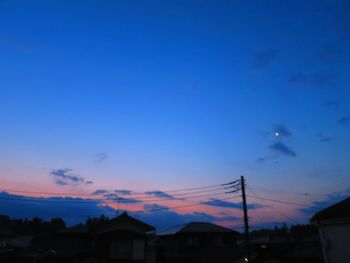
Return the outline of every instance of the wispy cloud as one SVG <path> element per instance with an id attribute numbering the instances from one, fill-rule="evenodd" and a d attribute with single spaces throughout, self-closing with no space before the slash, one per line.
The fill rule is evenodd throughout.
<path id="1" fill-rule="evenodd" d="M 277 55 L 278 51 L 274 49 L 270 49 L 262 51 L 256 53 L 254 56 L 252 61 L 250 67 L 251 70 L 257 72 L 262 70 L 266 68 L 272 61 Z"/>
<path id="2" fill-rule="evenodd" d="M 269 140 L 268 148 L 273 151 L 272 153 L 259 156 L 256 160 L 256 162 L 261 164 L 266 162 L 271 161 L 275 164 L 278 164 L 278 158 L 282 155 L 286 156 L 290 156 L 297 157 L 296 152 L 286 145 L 285 141 L 294 136 L 294 135 L 288 126 L 282 123 L 274 124 L 271 130 L 264 132 L 263 135 L 264 140 Z"/>
<path id="3" fill-rule="evenodd" d="M 330 142 L 334 140 L 334 139 L 321 133 L 320 134 L 319 132 L 318 137 L 321 143 L 322 142 Z"/>
<path id="4" fill-rule="evenodd" d="M 266 162 L 270 161 L 274 164 L 278 164 L 279 163 L 278 160 L 277 160 L 275 155 L 270 156 L 260 157 L 256 159 L 256 162 L 261 164 Z"/>
<path id="5" fill-rule="evenodd" d="M 104 194 L 110 192 L 108 190 L 100 189 L 97 190 L 92 193 L 94 195 L 99 195 Z"/>
<path id="6" fill-rule="evenodd" d="M 121 189 L 117 189 L 119 190 L 114 190 L 114 193 L 122 195 L 131 195 L 133 192 L 131 190 Z"/>
<path id="7" fill-rule="evenodd" d="M 264 157 L 259 157 L 258 159 L 257 157 L 257 162 L 260 163 L 262 163 L 266 161 L 266 158 Z"/>
<path id="8" fill-rule="evenodd" d="M 297 156 L 296 152 L 282 142 L 276 142 L 270 145 L 270 149 L 278 153 L 288 156 L 295 157 Z"/>
<path id="9" fill-rule="evenodd" d="M 100 163 L 102 163 L 107 160 L 108 156 L 107 153 L 103 152 L 99 152 L 101 153 L 96 153 L 94 157 L 95 157 L 95 162 Z"/>
<path id="10" fill-rule="evenodd" d="M 239 203 L 225 201 L 217 199 L 212 199 L 212 200 L 205 202 L 201 202 L 204 204 L 211 206 L 227 208 L 233 208 L 240 209 L 242 208 L 242 204 L 241 202 Z M 262 208 L 265 206 L 260 204 L 256 204 L 252 203 L 254 204 L 249 204 L 247 205 L 248 209 L 255 209 Z"/>
<path id="11" fill-rule="evenodd" d="M 324 107 L 329 108 L 336 110 L 338 110 L 340 107 L 340 102 L 336 100 L 328 100 L 323 102 L 320 104 Z"/>
<path id="12" fill-rule="evenodd" d="M 150 192 L 146 192 L 146 194 L 154 196 L 160 198 L 169 199 L 173 199 L 175 198 L 171 195 L 165 192 L 161 191 L 148 191 Z"/>
<path id="13" fill-rule="evenodd" d="M 167 210 L 168 208 L 169 207 L 157 204 L 144 204 L 143 207 L 146 210 Z"/>
<path id="14" fill-rule="evenodd" d="M 323 137 L 319 139 L 321 140 L 319 141 L 324 142 L 330 142 L 334 140 L 330 137 Z"/>
<path id="15" fill-rule="evenodd" d="M 118 195 L 114 193 L 107 193 L 103 195 L 107 200 L 115 201 L 120 203 L 129 204 L 139 203 L 143 201 L 140 200 L 135 198 L 129 198 Z"/>
<path id="16" fill-rule="evenodd" d="M 56 179 L 55 182 L 58 186 L 59 185 L 64 186 L 69 184 L 65 181 L 60 179 Z"/>
<path id="17" fill-rule="evenodd" d="M 292 73 L 289 77 L 288 82 L 291 84 L 306 84 L 308 82 L 308 78 L 306 77 L 304 73 L 300 72 L 295 72 L 297 73 Z"/>
<path id="18" fill-rule="evenodd" d="M 326 62 L 328 62 L 335 59 L 336 58 L 340 55 L 340 51 L 338 49 L 336 45 L 332 44 L 324 44 L 326 45 L 322 45 L 320 49 L 319 54 L 320 59 Z"/>
<path id="19" fill-rule="evenodd" d="M 22 52 L 29 52 L 39 47 L 36 47 L 30 44 L 26 41 L 15 36 L 4 35 L 0 35 L 0 44 L 3 44 L 8 47 L 17 51 Z"/>
<path id="20" fill-rule="evenodd" d="M 302 72 L 297 72 L 291 74 L 288 79 L 288 83 L 294 85 L 306 86 L 323 88 L 324 87 L 328 86 L 330 83 L 330 77 L 328 74 L 320 72 L 316 72 L 308 75 Z"/>
<path id="21" fill-rule="evenodd" d="M 319 72 L 318 72 L 311 74 L 309 82 L 312 86 L 320 87 L 324 87 L 330 84 L 330 78 L 327 74 Z"/>
<path id="22" fill-rule="evenodd" d="M 54 176 L 55 180 L 55 183 L 62 186 L 76 184 L 93 184 L 93 182 L 91 181 L 89 181 L 82 177 L 77 175 L 73 174 L 73 169 L 68 168 L 65 168 L 61 169 L 55 169 L 50 172 L 51 175 Z"/>
<path id="23" fill-rule="evenodd" d="M 110 191 L 112 190 L 100 189 L 95 190 L 92 194 L 95 195 L 103 195 L 107 194 L 118 195 L 131 195 L 133 192 L 131 190 L 121 189 L 114 190 Z"/>
<path id="24" fill-rule="evenodd" d="M 283 124 L 278 124 L 280 125 L 276 125 L 273 130 L 274 135 L 278 136 L 279 137 L 291 137 L 292 135 L 291 131 Z"/>
<path id="25" fill-rule="evenodd" d="M 338 123 L 342 125 L 344 125 L 350 123 L 350 115 L 346 116 L 339 118 Z"/>

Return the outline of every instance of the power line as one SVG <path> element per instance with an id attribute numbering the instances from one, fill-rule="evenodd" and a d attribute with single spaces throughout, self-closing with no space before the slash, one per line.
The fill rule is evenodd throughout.
<path id="1" fill-rule="evenodd" d="M 76 193 L 48 192 L 36 191 L 32 191 L 13 189 L 0 189 L 0 191 L 5 192 L 21 193 L 26 194 L 34 194 L 51 195 L 72 196 L 99 196 L 96 194 L 92 193 L 86 194 L 88 193 Z M 235 183 L 235 181 L 227 183 L 205 186 L 189 188 L 181 189 L 170 190 L 160 191 L 165 193 L 182 192 L 193 190 L 205 189 L 218 188 L 222 188 L 224 189 L 231 186 Z M 132 192 L 127 196 L 140 195 L 145 195 L 149 196 L 153 192 L 157 192 L 160 190 L 153 190 L 155 191 L 136 192 Z M 106 194 L 116 192 L 113 190 L 109 191 L 107 191 Z M 212 191 L 210 190 L 205 190 L 208 191 Z"/>
<path id="2" fill-rule="evenodd" d="M 148 203 L 154 202 L 177 201 L 189 201 L 186 199 L 191 199 L 195 198 L 216 196 L 221 195 L 225 195 L 229 193 L 237 192 L 238 190 L 227 192 L 217 192 L 209 194 L 197 195 L 193 195 L 180 198 L 174 198 L 170 199 L 164 198 L 153 199 L 147 200 L 149 199 L 143 200 L 141 199 L 129 200 L 133 198 L 120 198 L 110 199 L 106 198 L 96 199 L 77 199 L 77 198 L 69 200 L 65 199 L 53 198 L 55 199 L 49 199 L 45 197 L 15 197 L 7 196 L 9 197 L 0 196 L 0 199 L 5 200 L 19 201 L 36 202 L 62 203 L 73 204 L 87 204 L 91 203 L 96 204 L 112 204 L 118 201 L 118 199 L 124 204 Z M 125 202 L 122 201 L 125 200 Z"/>
<path id="3" fill-rule="evenodd" d="M 214 193 L 202 195 L 187 196 L 185 197 L 179 198 L 165 199 L 167 198 L 155 199 L 139 201 L 142 203 L 158 202 L 175 201 L 186 201 L 188 199 L 204 197 L 210 197 L 214 195 L 214 196 L 221 195 L 225 195 L 229 193 L 227 192 L 218 192 Z M 124 200 L 122 199 L 124 198 L 120 198 L 120 201 Z M 126 198 L 125 198 L 126 200 L 128 199 Z"/>
<path id="4" fill-rule="evenodd" d="M 216 187 L 232 185 L 236 183 L 237 179 L 236 181 L 234 181 L 227 183 L 214 185 L 208 186 L 196 187 L 183 189 L 169 190 L 165 190 L 164 192 L 170 193 L 174 192 L 178 192 L 192 190 L 203 189 Z"/>
<path id="5" fill-rule="evenodd" d="M 231 187 L 225 187 L 215 188 L 207 190 L 203 190 L 190 192 L 184 193 L 175 194 L 171 195 L 168 197 L 165 196 L 164 199 L 169 198 L 167 199 L 171 199 L 171 197 L 175 197 L 175 198 L 179 196 L 183 196 L 198 193 L 202 193 L 215 191 L 220 190 L 229 190 L 237 187 L 233 186 L 229 186 Z M 149 195 L 154 195 L 152 196 L 147 196 L 141 198 L 143 199 L 153 198 L 157 195 L 155 194 L 149 193 Z M 132 198 L 132 195 L 125 195 L 127 198 L 127 196 L 131 196 Z M 164 192 L 166 194 L 169 192 Z M 160 191 L 162 192 L 164 191 Z M 186 198 L 185 196 L 184 198 Z"/>
<path id="6" fill-rule="evenodd" d="M 299 223 L 287 215 L 280 211 L 276 208 L 268 204 L 267 204 L 266 200 L 262 200 L 264 204 L 272 209 L 278 213 L 292 222 L 296 224 L 297 224 Z M 247 187 L 250 191 L 251 192 L 258 198 L 261 198 L 249 187 Z"/>
<path id="7" fill-rule="evenodd" d="M 253 196 L 251 195 L 246 195 L 252 198 L 268 201 L 280 203 L 291 205 L 303 207 L 308 208 L 311 207 L 305 204 L 302 204 L 293 202 L 278 200 L 266 198 Z M 311 206 L 317 208 L 319 207 Z"/>
<path id="8" fill-rule="evenodd" d="M 139 211 L 129 211 L 127 210 L 125 211 L 138 213 L 148 212 L 152 212 L 166 210 L 170 210 L 180 208 L 191 207 L 193 206 L 208 205 L 209 201 L 210 202 L 212 201 L 210 200 L 208 201 L 197 203 L 185 205 L 170 207 L 164 207 L 153 209 L 146 209 Z M 239 197 L 241 197 L 241 195 L 239 195 L 235 196 L 226 198 L 220 199 L 222 201 L 231 199 Z"/>
<path id="9" fill-rule="evenodd" d="M 306 196 L 312 195 L 317 196 L 329 196 L 329 194 L 319 193 L 302 192 L 297 192 L 285 191 L 273 189 L 264 188 L 260 188 L 250 187 L 250 189 L 258 190 L 259 191 L 270 192 L 285 193 L 297 195 Z"/>

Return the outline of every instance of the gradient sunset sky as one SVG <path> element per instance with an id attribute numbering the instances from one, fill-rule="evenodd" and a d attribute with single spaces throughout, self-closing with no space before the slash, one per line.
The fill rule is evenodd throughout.
<path id="1" fill-rule="evenodd" d="M 345 0 L 291 1 L 252 0 L 228 1 L 151 1 L 103 0 L 67 1 L 1 0 L 0 5 L 0 189 L 0 213 L 16 217 L 42 217 L 63 216 L 70 225 L 104 213 L 114 217 L 117 197 L 124 197 L 120 208 L 135 211 L 185 205 L 197 202 L 209 202 L 203 205 L 153 212 L 134 213 L 140 218 L 161 228 L 189 221 L 208 221 L 230 226 L 241 226 L 240 198 L 227 199 L 228 195 L 207 191 L 206 196 L 185 200 L 177 197 L 171 190 L 217 185 L 230 182 L 244 175 L 251 190 L 249 199 L 251 223 L 256 225 L 276 222 L 305 223 L 314 211 L 350 195 L 350 16 L 350 2 Z M 109 198 L 113 204 L 100 204 L 99 198 Z M 282 203 L 254 198 L 253 195 L 267 199 L 287 201 Z M 73 198 L 90 198 L 83 205 Z M 153 202 L 142 202 L 153 195 L 157 200 Z M 30 192 L 44 192 L 49 194 L 38 194 Z"/>

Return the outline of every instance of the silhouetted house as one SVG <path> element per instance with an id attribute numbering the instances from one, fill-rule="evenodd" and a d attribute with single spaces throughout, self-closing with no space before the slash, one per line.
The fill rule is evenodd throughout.
<path id="1" fill-rule="evenodd" d="M 293 241 L 291 236 L 287 233 L 271 233 L 255 238 L 250 241 L 251 248 L 253 252 L 253 257 L 260 262 L 275 262 L 273 263 L 286 262 L 282 260 L 283 255 L 289 251 L 293 248 Z"/>
<path id="2" fill-rule="evenodd" d="M 341 263 L 350 262 L 350 247 L 349 243 L 350 233 L 350 198 L 348 198 L 335 204 L 316 213 L 310 220 L 318 226 L 325 260 L 326 263 Z"/>
<path id="3" fill-rule="evenodd" d="M 320 240 L 318 235 L 314 235 L 299 241 L 295 245 L 295 246 L 286 253 L 281 256 L 282 262 L 289 263 L 323 263 L 322 247 L 321 246 Z"/>
<path id="4" fill-rule="evenodd" d="M 9 248 L 9 246 L 8 244 L 10 239 L 14 237 L 15 235 L 11 229 L 1 226 L 0 227 L 0 262 L 2 263 L 13 262 L 13 258 L 15 258 L 16 252 L 17 251 L 13 248 Z"/>
<path id="5" fill-rule="evenodd" d="M 236 245 L 236 240 L 238 232 L 232 230 L 224 227 L 209 223 L 199 222 L 193 222 L 187 224 L 175 227 L 158 235 L 159 240 L 158 257 L 158 262 L 229 262 L 234 260 L 240 255 L 239 250 Z"/>
<path id="6" fill-rule="evenodd" d="M 290 235 L 286 234 L 268 234 L 261 237 L 256 238 L 250 241 L 252 247 L 256 249 L 285 249 L 290 247 L 293 243 L 292 238 Z"/>
<path id="7" fill-rule="evenodd" d="M 0 226 L 0 248 L 4 248 L 7 247 L 8 243 L 10 239 L 16 236 L 16 235 L 10 228 L 6 227 Z"/>
<path id="8" fill-rule="evenodd" d="M 97 262 L 102 263 L 123 262 L 127 263 L 132 262 L 146 262 L 147 257 L 149 257 L 149 251 L 147 248 L 147 241 L 149 236 L 155 233 L 155 228 L 141 221 L 129 216 L 125 211 L 123 214 L 98 226 L 95 233 L 95 240 L 96 256 Z"/>
<path id="9" fill-rule="evenodd" d="M 57 259 L 66 262 L 76 261 L 80 261 L 85 258 L 92 257 L 93 253 L 93 236 L 90 232 L 88 227 L 82 224 L 79 224 L 72 227 L 59 232 L 56 235 L 55 245 L 54 250 L 55 248 Z"/>

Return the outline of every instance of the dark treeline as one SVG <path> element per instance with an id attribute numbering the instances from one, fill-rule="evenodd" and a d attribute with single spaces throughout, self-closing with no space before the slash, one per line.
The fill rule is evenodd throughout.
<path id="1" fill-rule="evenodd" d="M 255 230 L 251 232 L 250 233 L 251 238 L 258 238 L 267 235 L 281 235 L 288 236 L 292 237 L 294 241 L 298 241 L 302 240 L 307 237 L 315 235 L 318 235 L 318 230 L 316 226 L 311 224 L 299 224 L 293 225 L 289 227 L 285 224 L 281 225 L 283 226 L 275 226 L 274 228 L 270 229 L 265 229 Z"/>
<path id="2" fill-rule="evenodd" d="M 67 228 L 65 221 L 59 217 L 53 218 L 50 220 L 46 221 L 38 217 L 30 218 L 32 219 L 24 218 L 19 219 L 15 218 L 11 218 L 5 215 L 0 215 L 0 231 L 8 234 L 23 235 L 36 235 L 53 233 L 64 230 Z M 107 221 L 109 217 L 102 215 L 97 218 L 88 218 L 84 224 L 86 227 L 93 228 L 99 224 Z"/>
<path id="3" fill-rule="evenodd" d="M 35 217 L 31 219 L 13 219 L 9 217 L 4 215 L 0 215 L 0 227 L 2 232 L 6 232 L 11 233 L 23 235 L 34 235 L 46 233 L 52 233 L 66 229 L 66 224 L 62 218 L 53 218 L 49 221 L 45 221 L 38 217 Z"/>
<path id="4" fill-rule="evenodd" d="M 38 217 L 35 217 L 31 219 L 23 218 L 25 219 L 13 219 L 8 216 L 4 215 L 0 215 L 0 230 L 4 231 L 22 235 L 33 235 L 53 233 L 64 230 L 67 228 L 65 221 L 59 217 L 53 218 L 50 220 L 46 221 Z M 257 230 L 251 231 L 250 235 L 252 239 L 267 235 L 288 235 L 292 237 L 296 241 L 304 239 L 306 237 L 313 235 L 317 235 L 317 230 L 316 226 L 309 224 L 297 225 L 293 225 L 289 227 L 284 224 L 281 226 L 276 226 L 273 228 L 268 228 Z M 109 220 L 108 216 L 102 215 L 100 217 L 92 218 L 88 218 L 83 225 L 87 227 L 92 230 L 98 225 Z"/>

